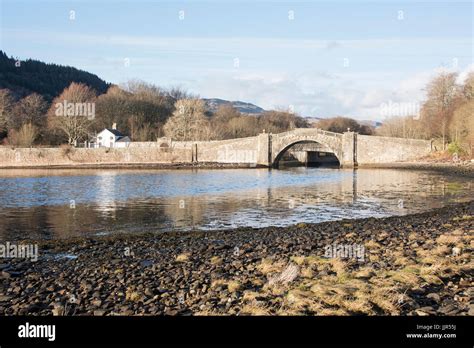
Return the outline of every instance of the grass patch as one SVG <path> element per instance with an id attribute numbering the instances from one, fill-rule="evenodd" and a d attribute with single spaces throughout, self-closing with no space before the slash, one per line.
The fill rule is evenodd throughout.
<path id="1" fill-rule="evenodd" d="M 221 257 L 217 256 L 213 256 L 210 260 L 210 263 L 213 265 L 219 265 L 223 263 L 223 259 Z"/>
<path id="2" fill-rule="evenodd" d="M 177 255 L 175 260 L 177 261 L 175 262 L 188 262 L 190 258 L 191 254 L 189 253 L 182 253 L 184 254 Z"/>
<path id="3" fill-rule="evenodd" d="M 471 273 L 474 266 L 470 252 L 474 237 L 460 229 L 444 233 L 435 239 L 428 239 L 429 235 L 412 232 L 407 238 L 420 244 L 411 243 L 409 248 L 402 244 L 392 248 L 385 248 L 372 239 L 364 244 L 370 251 L 368 263 L 362 264 L 352 260 L 343 260 L 336 258 L 325 258 L 314 255 L 305 256 L 297 255 L 286 260 L 262 259 L 256 268 L 269 279 L 273 276 L 281 274 L 291 264 L 300 268 L 299 277 L 286 284 L 279 282 L 272 284 L 267 283 L 258 290 L 244 290 L 242 314 L 259 315 L 277 314 L 282 315 L 398 315 L 406 313 L 412 291 L 427 286 L 442 285 L 455 275 L 462 276 Z M 459 248 L 457 255 L 453 255 L 453 247 Z M 375 269 L 373 262 L 380 263 Z"/>

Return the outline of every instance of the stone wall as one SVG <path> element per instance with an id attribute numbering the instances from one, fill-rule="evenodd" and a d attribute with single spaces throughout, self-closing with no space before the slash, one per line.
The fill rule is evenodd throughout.
<path id="1" fill-rule="evenodd" d="M 258 159 L 258 148 L 257 150 L 258 137 L 247 137 L 249 138 L 232 139 L 219 141 L 201 142 L 196 142 L 195 144 L 197 151 L 197 161 L 202 162 L 232 163 L 236 163 L 240 164 L 244 163 L 251 164 L 256 164 Z"/>
<path id="2" fill-rule="evenodd" d="M 375 136 L 357 135 L 356 148 L 356 158 L 358 165 L 384 163 L 389 163 L 414 160 L 429 154 L 432 150 L 431 145 L 431 141 L 424 140 L 384 137 Z"/>
<path id="3" fill-rule="evenodd" d="M 218 141 L 200 142 L 177 142 L 162 138 L 155 142 L 132 142 L 128 148 L 97 148 L 93 149 L 81 148 L 22 148 L 0 147 L 0 167 L 61 166 L 110 164 L 163 164 L 203 162 L 207 163 L 240 164 L 271 166 L 286 149 L 291 149 L 294 144 L 300 143 L 303 148 L 310 142 L 321 144 L 324 148 L 336 154 L 342 166 L 352 167 L 356 162 L 360 165 L 381 163 L 382 164 L 413 160 L 428 154 L 431 150 L 431 141 L 358 135 L 352 132 L 341 134 L 327 132 L 316 129 L 294 129 L 296 130 L 278 134 L 263 134 L 253 137 Z"/>
<path id="4" fill-rule="evenodd" d="M 100 148 L 93 149 L 81 148 L 19 148 L 13 149 L 9 147 L 0 147 L 0 167 L 16 167 L 55 166 L 92 165 L 102 164 L 167 163 L 172 163 L 191 162 L 191 149 L 178 149 L 142 148 L 118 148 L 114 149 Z"/>

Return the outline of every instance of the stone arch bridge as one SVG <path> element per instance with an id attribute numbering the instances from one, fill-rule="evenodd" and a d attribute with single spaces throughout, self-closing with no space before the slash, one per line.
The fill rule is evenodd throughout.
<path id="1" fill-rule="evenodd" d="M 205 162 L 245 164 L 256 166 L 276 167 L 284 152 L 298 144 L 318 144 L 321 151 L 333 153 L 337 158 L 342 167 L 353 167 L 359 165 L 390 163 L 413 160 L 428 154 L 432 151 L 432 141 L 412 139 L 359 135 L 354 132 L 336 133 L 314 128 L 299 128 L 287 132 L 276 134 L 263 133 L 253 137 L 233 139 L 218 141 L 194 142 L 169 142 L 165 145 L 171 149 L 189 150 L 192 162 Z M 158 140 L 158 146 L 162 147 L 164 143 L 159 142 L 164 140 Z"/>

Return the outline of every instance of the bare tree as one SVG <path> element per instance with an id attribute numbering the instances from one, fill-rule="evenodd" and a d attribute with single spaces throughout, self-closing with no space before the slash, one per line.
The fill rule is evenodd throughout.
<path id="1" fill-rule="evenodd" d="M 164 127 L 165 135 L 173 139 L 183 141 L 194 140 L 203 140 L 205 131 L 208 121 L 205 115 L 205 105 L 203 101 L 198 99 L 183 99 L 176 102 L 174 111 L 172 117 L 169 118 Z"/>
<path id="2" fill-rule="evenodd" d="M 152 130 L 150 124 L 147 123 L 143 125 L 134 132 L 134 138 L 131 138 L 135 141 L 146 141 L 150 140 L 151 134 L 152 134 Z"/>
<path id="3" fill-rule="evenodd" d="M 234 138 L 247 137 L 256 135 L 260 132 L 259 129 L 259 124 L 257 119 L 253 116 L 242 116 L 236 117 L 231 119 L 227 124 L 228 133 L 230 136 L 230 138 Z"/>
<path id="4" fill-rule="evenodd" d="M 471 71 L 466 78 L 464 84 L 462 88 L 463 95 L 465 99 L 469 100 L 474 99 L 474 71 Z"/>
<path id="5" fill-rule="evenodd" d="M 376 130 L 376 134 L 383 136 L 404 138 L 423 139 L 429 138 L 429 134 L 427 134 L 423 124 L 417 119 L 412 116 L 396 116 L 388 119 L 384 121 L 382 125 Z"/>
<path id="6" fill-rule="evenodd" d="M 115 123 L 121 131 L 128 134 L 134 139 L 138 137 L 137 133 L 142 126 L 148 123 L 149 131 L 146 140 L 152 140 L 161 135 L 163 125 L 173 112 L 175 100 L 167 95 L 166 91 L 156 86 L 138 81 L 131 81 L 121 88 L 117 86 L 110 87 L 106 94 L 101 95 L 97 99 L 97 114 L 96 123 L 94 129 L 98 131 Z M 141 132 L 140 137 L 145 133 Z"/>
<path id="7" fill-rule="evenodd" d="M 26 123 L 21 126 L 19 130 L 11 129 L 9 133 L 8 139 L 10 144 L 17 146 L 26 147 L 31 147 L 38 135 L 37 131 L 37 127 L 30 123 Z"/>
<path id="8" fill-rule="evenodd" d="M 277 133 L 290 130 L 296 128 L 304 128 L 309 126 L 306 120 L 296 114 L 284 111 L 277 111 L 273 110 L 265 112 L 260 116 L 258 117 L 260 132 L 264 129 L 268 132 Z"/>
<path id="9" fill-rule="evenodd" d="M 189 92 L 184 88 L 180 86 L 174 86 L 170 88 L 169 89 L 167 93 L 167 94 L 176 101 L 178 100 L 185 99 L 197 99 L 200 97 L 197 95 L 193 94 Z"/>
<path id="10" fill-rule="evenodd" d="M 452 120 L 450 124 L 450 130 L 451 138 L 454 142 L 458 143 L 465 148 L 468 152 L 472 154 L 472 148 L 474 145 L 474 99 L 472 99 L 462 105 L 454 111 Z"/>
<path id="11" fill-rule="evenodd" d="M 448 126 L 451 120 L 454 109 L 455 109 L 457 100 L 460 96 L 459 89 L 456 83 L 457 73 L 441 73 L 430 82 L 427 87 L 427 100 L 424 104 L 421 110 L 421 117 L 425 126 L 430 132 L 432 136 L 440 136 L 442 139 L 444 148 L 447 141 Z"/>
<path id="12" fill-rule="evenodd" d="M 230 121 L 241 117 L 241 113 L 236 109 L 229 103 L 229 104 L 220 105 L 216 111 L 212 116 L 211 121 L 212 132 L 211 137 L 217 140 L 232 138 L 233 136 L 229 126 Z"/>
<path id="13" fill-rule="evenodd" d="M 88 135 L 91 126 L 93 122 L 93 117 L 76 112 L 76 108 L 77 104 L 90 103 L 95 106 L 95 99 L 96 95 L 94 90 L 83 84 L 79 84 L 74 82 L 62 92 L 61 95 L 54 99 L 49 112 L 49 123 L 50 127 L 59 130 L 65 134 L 69 145 L 77 145 L 77 142 Z M 65 102 L 68 106 L 72 105 L 73 112 L 59 112 L 61 105 L 65 105 Z"/>
<path id="14" fill-rule="evenodd" d="M 43 97 L 37 93 L 33 93 L 22 99 L 17 103 L 14 106 L 12 110 L 7 118 L 8 127 L 11 129 L 20 129 L 22 125 L 30 123 L 38 127 L 43 127 L 46 123 L 46 118 L 47 104 Z"/>
<path id="15" fill-rule="evenodd" d="M 339 133 L 343 133 L 349 130 L 352 131 L 367 135 L 373 134 L 373 129 L 367 126 L 361 124 L 357 121 L 351 118 L 339 116 L 321 120 L 317 122 L 316 127 L 329 131 Z"/>

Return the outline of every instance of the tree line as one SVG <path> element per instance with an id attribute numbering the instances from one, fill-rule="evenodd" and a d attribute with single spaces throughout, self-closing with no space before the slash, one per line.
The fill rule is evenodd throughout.
<path id="1" fill-rule="evenodd" d="M 418 114 L 399 117 L 392 117 L 384 121 L 382 126 L 377 130 L 377 134 L 394 137 L 428 139 L 438 139 L 444 149 L 449 143 L 449 148 L 452 152 L 472 154 L 474 146 L 474 72 L 469 73 L 464 81 L 459 83 L 459 75 L 454 72 L 442 72 L 432 79 L 426 87 L 426 100 L 420 106 Z"/>
<path id="2" fill-rule="evenodd" d="M 204 101 L 180 88 L 165 89 L 140 81 L 130 81 L 123 86 L 111 86 L 104 94 L 99 94 L 93 89 L 85 84 L 73 82 L 49 103 L 41 94 L 33 93 L 17 100 L 9 89 L 0 89 L 0 140 L 3 144 L 15 146 L 50 145 L 70 144 L 75 145 L 94 138 L 95 134 L 115 123 L 121 132 L 130 136 L 133 141 L 153 141 L 164 136 L 177 140 L 219 140 L 240 137 L 255 136 L 263 131 L 276 133 L 299 127 L 308 127 L 307 122 L 303 118 L 286 111 L 269 111 L 256 116 L 243 114 L 228 104 L 221 105 L 215 112 L 209 112 Z M 91 114 L 78 113 L 77 106 L 81 106 L 82 110 L 94 111 Z"/>
<path id="3" fill-rule="evenodd" d="M 0 142 L 7 145 L 18 146 L 76 144 L 92 139 L 96 133 L 116 123 L 117 129 L 126 134 L 134 141 L 153 141 L 164 136 L 180 141 L 217 140 L 254 136 L 262 132 L 277 133 L 297 128 L 310 126 L 304 118 L 285 110 L 271 110 L 258 115 L 242 114 L 230 104 L 223 104 L 214 112 L 209 111 L 204 101 L 180 88 L 166 89 L 140 81 L 130 81 L 122 86 L 111 85 L 104 94 L 83 83 L 73 82 L 51 101 L 36 92 L 21 97 L 6 88 L 0 89 Z M 387 118 L 379 128 L 361 124 L 353 119 L 341 116 L 319 121 L 315 126 L 326 130 L 341 133 L 349 130 L 364 134 L 372 134 L 395 137 L 429 139 L 439 139 L 442 144 L 448 144 L 454 151 L 471 153 L 474 143 L 474 73 L 469 74 L 463 83 L 459 83 L 457 73 L 441 73 L 428 83 L 426 97 L 417 114 Z M 93 115 L 77 114 L 77 109 L 68 115 L 68 105 L 78 105 L 93 106 Z"/>
<path id="4" fill-rule="evenodd" d="M 32 93 L 36 93 L 42 96 L 46 101 L 51 102 L 53 98 L 60 94 L 73 81 L 86 84 L 101 94 L 106 92 L 110 85 L 94 74 L 68 66 L 64 66 L 56 64 L 49 64 L 36 60 L 20 60 L 12 57 L 8 57 L 6 53 L 0 50 L 0 89 L 8 89 L 14 94 L 16 98 L 22 98 Z"/>

